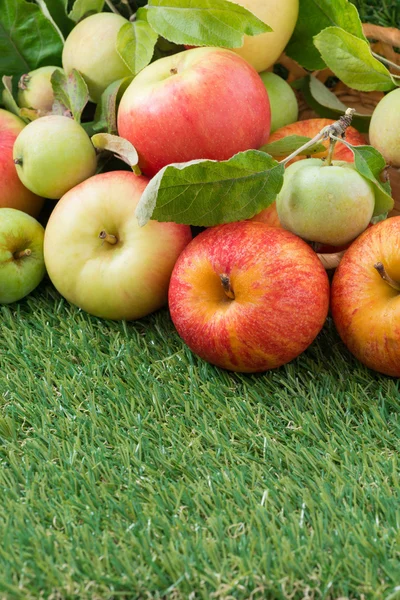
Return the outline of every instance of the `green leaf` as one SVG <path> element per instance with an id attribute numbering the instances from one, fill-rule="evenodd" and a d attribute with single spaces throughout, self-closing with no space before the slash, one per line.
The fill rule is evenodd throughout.
<path id="1" fill-rule="evenodd" d="M 299 15 L 294 32 L 285 51 L 288 55 L 300 64 L 307 69 L 312 71 L 325 68 L 325 64 L 314 45 L 312 38 L 325 28 L 332 26 L 336 26 L 341 28 L 361 39 L 365 40 L 360 19 L 356 7 L 346 0 L 300 0 Z"/>
<path id="2" fill-rule="evenodd" d="M 88 102 L 89 96 L 87 85 L 77 69 L 73 69 L 71 73 L 67 76 L 64 72 L 58 70 L 54 71 L 51 77 L 51 81 L 54 93 L 53 113 L 60 114 L 71 114 L 76 122 L 80 123 L 83 110 Z"/>
<path id="3" fill-rule="evenodd" d="M 2 81 L 4 88 L 2 92 L 2 100 L 5 107 L 8 111 L 13 113 L 21 118 L 26 122 L 28 122 L 28 120 L 25 116 L 21 115 L 20 109 L 15 100 L 13 95 L 12 84 L 12 77 L 7 76 L 3 76 Z"/>
<path id="4" fill-rule="evenodd" d="M 210 226 L 250 218 L 272 203 L 281 189 L 283 183 L 284 167 L 267 154 L 253 149 L 237 154 L 227 161 L 220 162 L 209 160 L 191 161 L 187 163 L 178 163 L 166 166 L 150 181 L 141 198 L 136 210 L 139 225 L 143 226 L 151 218 L 161 221 L 173 221 L 177 223 L 201 226 Z"/>
<path id="5" fill-rule="evenodd" d="M 323 83 L 311 75 L 304 78 L 300 87 L 303 94 L 308 105 L 312 108 L 322 117 L 329 118 L 337 120 L 345 112 L 348 107 L 340 101 L 338 97 L 326 87 Z M 367 115 L 356 112 L 353 116 L 352 125 L 358 130 L 362 132 L 368 132 L 371 115 Z"/>
<path id="6" fill-rule="evenodd" d="M 61 38 L 65 41 L 65 39 L 74 26 L 75 24 L 67 15 L 67 6 L 68 0 L 36 0 L 36 1 L 45 17 L 49 19 L 57 30 Z"/>
<path id="7" fill-rule="evenodd" d="M 82 125 L 90 137 L 96 133 L 105 132 L 111 134 L 117 134 L 117 121 L 116 117 L 117 111 L 117 105 L 122 95 L 132 80 L 132 77 L 128 77 L 116 81 L 110 84 L 102 94 L 100 101 L 97 105 L 94 117 L 94 121 L 87 123 L 82 123 Z"/>
<path id="8" fill-rule="evenodd" d="M 92 136 L 91 140 L 95 148 L 101 151 L 105 151 L 106 150 L 111 152 L 118 158 L 126 163 L 133 169 L 135 173 L 140 174 L 140 170 L 136 167 L 138 163 L 138 155 L 136 150 L 132 144 L 127 140 L 116 135 L 111 135 L 107 133 L 99 133 Z"/>
<path id="9" fill-rule="evenodd" d="M 386 91 L 394 88 L 395 84 L 387 68 L 372 56 L 369 44 L 365 41 L 360 39 L 338 27 L 328 27 L 313 38 L 315 44 L 329 68 L 348 86 L 355 89 L 365 91 Z"/>
<path id="10" fill-rule="evenodd" d="M 272 142 L 261 147 L 260 150 L 269 154 L 274 157 L 285 157 L 289 155 L 300 148 L 305 144 L 311 140 L 311 138 L 297 135 L 291 135 L 274 142 Z M 326 151 L 326 148 L 323 144 L 317 143 L 298 153 L 301 155 L 309 155 Z"/>
<path id="11" fill-rule="evenodd" d="M 160 35 L 173 43 L 200 46 L 221 46 L 230 48 L 243 46 L 243 34 L 256 35 L 273 30 L 253 14 L 241 6 L 224 0 L 150 0 L 147 7 L 148 15 L 148 21 L 152 28 Z"/>
<path id="12" fill-rule="evenodd" d="M 380 177 L 386 166 L 386 162 L 382 155 L 377 150 L 371 146 L 354 146 L 344 140 L 341 140 L 347 147 L 351 149 L 354 155 L 354 165 L 357 171 L 374 185 L 375 191 L 375 202 L 374 217 L 392 211 L 395 202 L 391 196 L 391 189 L 389 181 L 382 182 Z"/>
<path id="13" fill-rule="evenodd" d="M 158 35 L 147 22 L 146 12 L 143 8 L 138 11 L 136 20 L 132 23 L 127 23 L 121 27 L 118 33 L 116 48 L 119 55 L 134 75 L 138 73 L 151 62 L 154 52 L 154 48 L 158 38 Z"/>
<path id="14" fill-rule="evenodd" d="M 69 18 L 76 23 L 81 20 L 86 16 L 93 14 L 98 13 L 102 11 L 104 6 L 105 0 L 75 0 L 73 7 L 69 14 Z"/>
<path id="15" fill-rule="evenodd" d="M 21 75 L 41 66 L 50 65 L 61 66 L 62 39 L 53 25 L 43 14 L 38 5 L 22 0 L 0 0 L 0 78 L 4 75 Z"/>

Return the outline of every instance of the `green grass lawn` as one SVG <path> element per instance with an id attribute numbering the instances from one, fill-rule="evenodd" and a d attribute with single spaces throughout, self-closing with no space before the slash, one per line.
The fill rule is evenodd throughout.
<path id="1" fill-rule="evenodd" d="M 400 381 L 368 371 L 347 352 L 329 320 L 316 342 L 301 357 L 279 370 L 255 376 L 226 373 L 195 358 L 177 336 L 166 310 L 134 323 L 112 323 L 93 318 L 65 302 L 46 281 L 25 300 L 0 310 L 0 600 L 211 599 L 332 599 L 347 598 L 396 600 L 400 598 L 400 497 L 399 477 Z M 400 4 L 387 0 L 373 8 L 376 2 L 358 1 L 364 19 L 395 26 Z"/>

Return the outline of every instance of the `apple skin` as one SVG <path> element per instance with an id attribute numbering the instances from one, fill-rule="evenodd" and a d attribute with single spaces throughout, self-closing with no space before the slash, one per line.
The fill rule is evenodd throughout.
<path id="1" fill-rule="evenodd" d="M 36 288 L 45 275 L 45 268 L 43 254 L 43 248 L 44 230 L 41 224 L 28 214 L 12 208 L 0 208 L 0 304 L 8 304 L 20 300 Z M 17 253 L 29 250 L 30 254 L 17 256 Z"/>
<path id="2" fill-rule="evenodd" d="M 1 188 L 0 197 L 0 208 L 13 208 L 27 213 L 35 217 L 40 213 L 43 205 L 43 199 L 26 188 L 20 180 L 17 174 L 13 160 L 13 149 L 14 143 L 19 134 L 24 129 L 25 124 L 20 118 L 6 110 L 0 109 L 0 184 Z"/>
<path id="3" fill-rule="evenodd" d="M 379 372 L 396 377 L 400 377 L 400 292 L 394 289 L 382 278 L 374 267 L 377 262 L 383 263 L 388 275 L 400 283 L 400 247 L 398 242 L 400 235 L 400 217 L 392 217 L 376 224 L 363 233 L 347 250 L 335 272 L 332 285 L 332 315 L 340 337 L 351 352 L 368 367 Z"/>
<path id="4" fill-rule="evenodd" d="M 375 204 L 375 195 L 373 185 L 357 172 L 353 164 L 343 161 L 333 161 L 329 167 L 320 159 L 309 159 L 291 164 L 285 171 L 283 186 L 276 199 L 276 206 L 280 222 L 284 228 L 289 230 L 307 240 L 335 246 L 341 246 L 353 240 L 366 229 L 372 218 Z"/>
<path id="5" fill-rule="evenodd" d="M 30 72 L 21 76 L 18 85 L 18 105 L 22 108 L 31 108 L 39 111 L 39 115 L 44 114 L 51 111 L 54 99 L 54 95 L 51 83 L 51 77 L 54 71 L 63 71 L 59 67 L 53 66 L 44 66 Z"/>
<path id="6" fill-rule="evenodd" d="M 269 144 L 287 136 L 296 135 L 312 138 L 316 135 L 326 126 L 333 124 L 335 121 L 331 119 L 318 118 L 294 122 L 281 128 L 272 133 L 269 139 Z M 354 162 L 354 156 L 352 151 L 343 144 L 338 142 L 335 147 L 333 157 L 334 160 L 338 160 L 350 162 Z M 346 140 L 353 145 L 362 145 L 367 144 L 366 138 L 354 128 L 350 126 L 346 130 Z M 326 152 L 313 154 L 313 158 L 324 158 L 328 155 L 329 140 L 323 141 L 318 142 L 322 144 L 327 148 Z M 290 163 L 305 159 L 305 155 L 295 157 Z M 285 157 L 280 156 L 276 160 L 283 160 Z"/>
<path id="7" fill-rule="evenodd" d="M 13 156 L 19 178 L 26 187 L 35 193 L 50 199 L 58 199 L 70 189 L 95 173 L 97 165 L 96 153 L 89 137 L 81 126 L 72 119 L 63 116 L 49 115 L 31 122 L 19 134 L 14 144 Z M 20 165 L 17 161 L 22 161 Z"/>
<path id="8" fill-rule="evenodd" d="M 94 316 L 116 320 L 122 319 L 131 320 L 138 319 L 162 307 L 167 301 L 169 279 L 176 260 L 183 249 L 191 239 L 190 226 L 150 221 L 143 227 L 139 227 L 135 214 L 135 208 L 148 182 L 148 178 L 125 171 L 114 171 L 94 176 L 69 191 L 57 204 L 51 215 L 46 228 L 44 247 L 45 263 L 51 280 L 61 295 L 71 302 Z M 117 237 L 117 243 L 113 244 L 99 238 L 102 231 Z"/>
<path id="9" fill-rule="evenodd" d="M 267 142 L 270 129 L 270 106 L 267 92 L 258 74 L 247 62 L 227 49 L 205 47 L 193 49 L 160 59 L 149 65 L 138 74 L 124 93 L 118 109 L 118 134 L 130 141 L 138 151 L 140 159 L 139 165 L 143 172 L 151 177 L 168 164 L 199 159 L 227 160 L 238 152 L 253 148 L 257 149 Z"/>
<path id="10" fill-rule="evenodd" d="M 287 125 L 297 121 L 298 117 L 298 105 L 296 96 L 292 88 L 285 80 L 274 73 L 265 71 L 267 72 L 259 73 L 268 93 L 271 109 L 271 133 Z"/>
<path id="11" fill-rule="evenodd" d="M 98 13 L 85 18 L 74 27 L 66 39 L 62 55 L 62 64 L 67 75 L 75 68 L 79 71 L 87 83 L 90 97 L 93 102 L 98 103 L 103 92 L 110 84 L 119 79 L 132 76 L 131 71 L 119 55 L 116 49 L 117 36 L 120 29 L 123 25 L 129 22 L 120 15 L 113 13 Z"/>
<path id="12" fill-rule="evenodd" d="M 369 132 L 370 142 L 383 156 L 387 163 L 395 167 L 400 167 L 400 89 L 396 89 L 384 96 L 377 105 L 372 115 L 370 125 Z"/>
<path id="13" fill-rule="evenodd" d="M 309 346 L 323 326 L 327 315 L 329 303 L 329 282 L 325 271 L 315 252 L 302 240 L 288 231 L 249 221 L 243 221 L 210 228 L 199 234 L 182 253 L 173 270 L 169 290 L 169 305 L 171 316 L 178 333 L 191 350 L 205 360 L 224 369 L 242 372 L 260 372 L 279 367 L 295 358 Z M 222 287 L 221 275 L 228 275 L 235 299 L 229 298 Z"/>
<path id="14" fill-rule="evenodd" d="M 269 25 L 274 31 L 254 36 L 245 36 L 243 47 L 233 49 L 233 51 L 245 59 L 259 72 L 266 70 L 278 59 L 286 46 L 294 30 L 298 16 L 299 6 L 299 0 L 250 0 L 232 0 L 235 4 L 239 4 L 253 13 L 261 20 Z"/>

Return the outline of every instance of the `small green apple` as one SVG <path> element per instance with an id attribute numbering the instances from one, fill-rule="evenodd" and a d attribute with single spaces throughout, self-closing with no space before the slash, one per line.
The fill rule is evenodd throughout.
<path id="1" fill-rule="evenodd" d="M 268 93 L 271 109 L 271 133 L 282 127 L 297 121 L 298 117 L 298 105 L 296 96 L 290 85 L 284 79 L 273 73 L 268 71 L 259 74 L 262 80 Z"/>
<path id="2" fill-rule="evenodd" d="M 51 66 L 43 66 L 26 74 L 22 75 L 18 83 L 18 103 L 21 108 L 31 108 L 39 111 L 39 116 L 51 111 L 54 99 L 54 95 L 51 83 L 51 76 L 55 70 L 63 71 L 59 67 Z"/>
<path id="3" fill-rule="evenodd" d="M 306 159 L 292 164 L 286 169 L 283 186 L 276 200 L 277 211 L 282 226 L 306 240 L 334 246 L 341 246 L 353 240 L 366 229 L 373 215 L 375 200 L 374 186 L 356 171 L 353 163 L 342 161 L 333 161 L 331 165 L 326 165 L 322 159 Z"/>
<path id="4" fill-rule="evenodd" d="M 45 266 L 43 252 L 44 229 L 38 221 L 24 212 L 10 208 L 0 208 L 0 304 L 8 304 L 20 300 L 37 287 L 45 273 Z"/>
<path id="5" fill-rule="evenodd" d="M 68 36 L 65 42 L 62 57 L 63 67 L 67 75 L 75 68 L 81 73 L 88 86 L 90 97 L 94 102 L 98 103 L 103 92 L 110 84 L 119 79 L 132 76 L 131 71 L 119 55 L 116 49 L 116 45 L 118 33 L 123 25 L 129 23 L 125 18 L 114 13 L 98 13 L 85 18 L 76 25 Z"/>
<path id="6" fill-rule="evenodd" d="M 372 115 L 369 131 L 370 142 L 384 157 L 388 164 L 396 167 L 400 167 L 400 89 L 396 89 L 384 96 L 377 105 Z"/>
<path id="7" fill-rule="evenodd" d="M 93 144 L 81 125 L 67 117 L 56 115 L 49 115 L 31 122 L 19 134 L 14 144 L 13 156 L 19 178 L 26 187 L 35 193 L 46 198 L 58 199 L 74 186 L 91 176 L 95 174 L 97 163 L 96 154 Z"/>

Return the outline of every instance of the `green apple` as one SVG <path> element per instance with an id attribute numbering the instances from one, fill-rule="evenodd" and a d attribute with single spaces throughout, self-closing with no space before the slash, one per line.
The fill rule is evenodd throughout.
<path id="1" fill-rule="evenodd" d="M 72 119 L 63 116 L 49 115 L 31 122 L 19 134 L 14 144 L 13 156 L 19 178 L 25 186 L 33 192 L 46 198 L 58 199 L 74 186 L 91 176 L 95 174 L 97 162 L 95 149 L 90 139 L 82 127 Z"/>
<path id="2" fill-rule="evenodd" d="M 22 75 L 18 83 L 18 103 L 21 108 L 31 108 L 39 111 L 39 116 L 51 111 L 54 99 L 54 95 L 51 83 L 51 76 L 55 70 L 61 71 L 60 67 L 50 66 L 43 66 L 26 74 Z"/>
<path id="3" fill-rule="evenodd" d="M 271 72 L 262 72 L 260 76 L 268 93 L 271 109 L 271 133 L 282 127 L 297 121 L 298 117 L 298 105 L 296 96 L 290 85 L 283 79 L 277 75 Z"/>
<path id="4" fill-rule="evenodd" d="M 45 267 L 43 253 L 44 230 L 41 224 L 28 214 L 12 208 L 0 208 L 0 304 L 8 304 L 20 300 L 37 287 L 45 273 Z"/>
<path id="5" fill-rule="evenodd" d="M 372 115 L 369 131 L 370 142 L 384 157 L 388 164 L 396 167 L 400 167 L 400 89 L 396 89 L 384 96 L 377 105 Z"/>
<path id="6" fill-rule="evenodd" d="M 292 164 L 286 169 L 283 186 L 276 200 L 277 211 L 282 226 L 306 240 L 337 246 L 343 245 L 353 240 L 366 229 L 372 218 L 375 204 L 375 195 L 373 185 L 359 174 L 352 163 L 341 161 L 333 161 L 331 165 L 327 165 L 320 159 L 306 159 Z"/>
<path id="7" fill-rule="evenodd" d="M 116 49 L 117 36 L 121 27 L 128 22 L 124 17 L 113 13 L 98 13 L 84 19 L 76 25 L 66 39 L 62 56 L 62 64 L 67 75 L 74 69 L 78 70 L 86 81 L 91 99 L 97 103 L 100 99 L 102 93 L 110 84 L 119 79 L 132 76 L 131 71 L 119 55 Z"/>

